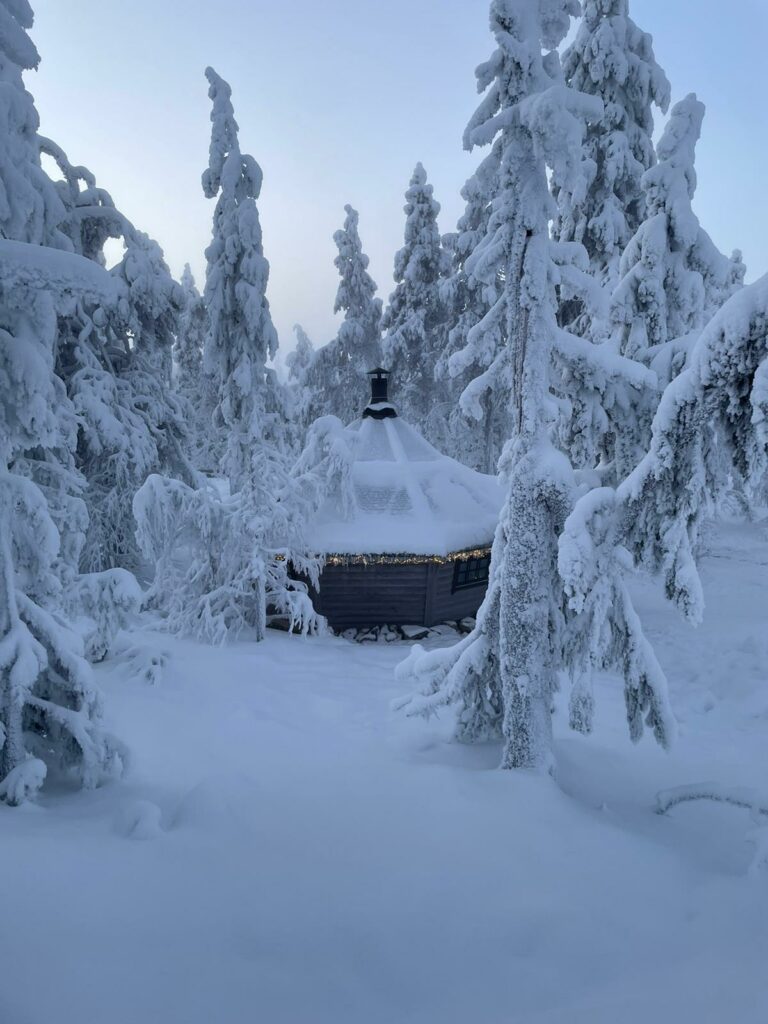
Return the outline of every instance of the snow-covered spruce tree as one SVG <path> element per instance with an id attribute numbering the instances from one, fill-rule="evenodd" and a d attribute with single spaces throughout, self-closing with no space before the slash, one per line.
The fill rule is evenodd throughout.
<path id="1" fill-rule="evenodd" d="M 72 165 L 63 150 L 49 139 L 40 139 L 41 149 L 54 159 L 63 178 L 55 184 L 65 211 L 61 226 L 70 248 L 101 268 L 105 265 L 104 246 L 110 237 L 124 242 L 124 257 L 112 271 L 115 289 L 107 302 L 75 301 L 59 315 L 56 368 L 77 410 L 79 421 L 77 464 L 88 484 L 85 495 L 90 517 L 89 538 L 84 550 L 83 568 L 97 572 L 118 566 L 136 567 L 138 557 L 130 509 L 133 495 L 149 473 L 163 471 L 191 481 L 194 472 L 187 459 L 187 423 L 191 416 L 191 406 L 170 391 L 171 346 L 178 331 L 183 294 L 171 276 L 158 244 L 134 228 L 115 206 L 110 194 L 97 186 L 93 175 L 84 167 Z"/>
<path id="2" fill-rule="evenodd" d="M 567 0 L 492 0 L 491 25 L 498 46 L 491 59 L 477 70 L 479 85 L 487 93 L 466 132 L 470 146 L 494 143 L 499 152 L 499 185 L 486 233 L 473 258 L 496 266 L 503 279 L 497 302 L 484 319 L 489 330 L 503 332 L 508 356 L 502 365 L 512 397 L 512 438 L 505 447 L 500 466 L 509 493 L 494 540 L 489 588 L 474 632 L 450 650 L 426 653 L 416 649 L 398 674 L 418 684 L 419 691 L 405 703 L 410 713 L 428 713 L 445 704 L 459 702 L 458 738 L 468 741 L 504 735 L 503 767 L 549 768 L 551 764 L 551 704 L 558 671 L 566 667 L 566 607 L 557 568 L 558 538 L 573 501 L 574 479 L 568 460 L 549 441 L 557 408 L 551 393 L 553 358 L 570 359 L 569 348 L 575 346 L 575 359 L 588 361 L 594 346 L 557 328 L 555 289 L 560 281 L 559 246 L 550 241 L 549 226 L 555 212 L 547 181 L 547 167 L 557 188 L 577 189 L 581 172 L 580 147 L 584 119 L 600 117 L 601 103 L 564 86 L 556 49 L 579 6 Z M 664 691 L 654 689 L 654 678 L 644 673 L 632 700 L 646 712 L 660 742 L 667 741 L 669 724 Z M 621 379 L 626 367 L 619 362 L 601 370 Z M 631 723 L 635 706 L 628 706 Z"/>
<path id="3" fill-rule="evenodd" d="M 316 404 L 316 399 L 313 382 L 310 378 L 310 373 L 315 357 L 315 349 L 309 336 L 300 324 L 295 324 L 293 329 L 296 339 L 295 348 L 287 355 L 285 360 L 288 373 L 287 393 L 290 406 L 290 418 L 297 425 L 302 436 L 309 421 L 310 411 Z"/>
<path id="4" fill-rule="evenodd" d="M 553 234 L 561 242 L 581 242 L 587 250 L 590 273 L 611 292 L 618 282 L 620 256 L 645 218 L 645 198 L 641 183 L 642 176 L 655 162 L 653 135 L 653 106 L 666 113 L 670 97 L 669 81 L 655 59 L 651 36 L 640 30 L 629 16 L 629 0 L 584 0 L 583 17 L 575 38 L 563 54 L 563 70 L 567 84 L 576 90 L 598 97 L 603 103 L 603 117 L 588 126 L 583 145 L 585 176 L 583 187 L 572 193 L 554 190 L 559 207 Z M 565 301 L 560 317 L 580 334 L 592 333 L 595 338 L 602 336 L 604 325 L 594 323 L 577 300 Z"/>
<path id="5" fill-rule="evenodd" d="M 304 426 L 308 427 L 318 417 L 331 414 L 348 423 L 359 417 L 368 399 L 368 385 L 367 372 L 381 364 L 381 336 L 382 302 L 376 296 L 377 286 L 368 272 L 369 258 L 363 251 L 359 230 L 359 214 L 347 204 L 344 226 L 333 235 L 339 253 L 334 261 L 341 277 L 334 305 L 334 313 L 343 312 L 344 318 L 336 338 L 318 350 L 305 376 L 308 397 Z"/>
<path id="6" fill-rule="evenodd" d="M 203 350 L 207 329 L 207 313 L 203 299 L 198 290 L 189 264 L 185 264 L 181 280 L 181 286 L 184 297 L 184 305 L 174 349 L 176 368 L 176 384 L 179 391 L 199 403 L 202 390 L 202 372 Z"/>
<path id="7" fill-rule="evenodd" d="M 440 289 L 451 313 L 452 327 L 444 354 L 437 366 L 438 377 L 450 376 L 460 395 L 450 418 L 451 449 L 460 452 L 463 460 L 486 472 L 495 473 L 502 446 L 511 433 L 511 377 L 506 367 L 509 355 L 503 320 L 498 317 L 498 300 L 505 272 L 488 247 L 480 244 L 487 233 L 493 198 L 497 192 L 501 143 L 499 139 L 462 191 L 468 203 L 453 245 L 455 271 Z M 590 352 L 574 337 L 569 338 L 566 358 L 559 352 L 557 397 L 564 409 L 558 424 L 559 441 L 577 468 L 593 468 L 599 459 L 603 437 L 615 419 L 622 420 L 636 398 L 634 392 L 654 386 L 654 375 L 637 367 L 628 378 L 625 370 L 617 375 L 617 366 L 607 353 Z M 552 256 L 557 268 L 560 296 L 573 296 L 594 321 L 605 317 L 605 292 L 588 273 L 587 256 L 581 244 L 562 242 L 552 246 Z"/>
<path id="8" fill-rule="evenodd" d="M 451 274 L 441 282 L 440 293 L 450 327 L 445 348 L 438 358 L 435 369 L 436 377 L 448 391 L 447 433 L 450 438 L 449 447 L 461 461 L 483 472 L 494 473 L 505 441 L 510 435 L 508 396 L 496 394 L 494 389 L 501 383 L 494 371 L 488 372 L 503 345 L 501 331 L 494 338 L 486 333 L 478 347 L 478 333 L 473 331 L 497 300 L 500 284 L 496 268 L 489 268 L 490 280 L 484 280 L 470 271 L 472 254 L 486 234 L 498 177 L 498 153 L 494 148 L 461 190 L 467 206 L 453 235 L 444 236 L 443 247 L 452 257 Z"/>
<path id="9" fill-rule="evenodd" d="M 695 148 L 700 136 L 705 109 L 692 93 L 674 106 L 658 147 L 658 163 L 642 177 L 648 215 L 626 248 L 621 261 L 621 280 L 613 299 L 612 316 L 617 346 L 622 354 L 656 365 L 665 384 L 682 368 L 686 344 L 690 345 L 707 321 L 729 296 L 728 289 L 734 287 L 734 274 L 740 274 L 733 262 L 720 253 L 700 225 L 691 205 L 696 188 Z"/>
<path id="10" fill-rule="evenodd" d="M 262 172 L 253 158 L 241 152 L 229 85 L 208 67 L 212 130 L 208 166 L 202 179 L 205 196 L 217 199 L 211 243 L 206 252 L 208 262 L 205 295 L 210 320 L 204 355 L 206 367 L 218 390 L 216 421 L 224 440 L 224 468 L 229 480 L 229 495 L 223 498 L 211 488 L 196 488 L 159 476 L 151 476 L 136 495 L 134 509 L 142 551 L 157 567 L 150 599 L 168 615 L 170 628 L 219 643 L 250 626 L 257 640 L 263 639 L 268 609 L 290 616 L 291 624 L 313 629 L 317 622 L 304 584 L 289 577 L 290 565 L 317 581 L 317 563 L 303 554 L 302 505 L 290 472 L 284 395 L 266 361 L 276 353 L 277 339 L 266 296 L 269 266 L 264 256 L 256 200 L 261 190 Z"/>
<path id="11" fill-rule="evenodd" d="M 649 452 L 618 489 L 602 488 L 589 492 L 578 501 L 560 540 L 560 568 L 575 621 L 570 634 L 572 668 L 579 680 L 572 703 L 572 714 L 578 726 L 588 732 L 591 722 L 590 682 L 593 671 L 619 666 L 624 670 L 633 736 L 641 730 L 644 708 L 638 697 L 645 673 L 658 693 L 665 682 L 629 597 L 624 577 L 637 565 L 664 579 L 665 594 L 693 624 L 700 622 L 705 602 L 695 560 L 701 522 L 730 481 L 722 471 L 723 456 L 744 486 L 759 484 L 768 469 L 768 275 L 732 297 L 705 327 L 683 372 L 666 387 L 656 414 Z"/>
<path id="12" fill-rule="evenodd" d="M 346 217 L 343 228 L 333 235 L 339 253 L 334 261 L 341 277 L 334 305 L 334 313 L 344 312 L 344 320 L 339 329 L 335 345 L 337 387 L 330 411 L 346 423 L 358 418 L 368 398 L 368 371 L 381 364 L 381 336 L 382 302 L 376 296 L 377 286 L 368 272 L 369 258 L 363 251 L 358 228 L 360 215 L 349 204 L 345 208 Z"/>
<path id="13" fill-rule="evenodd" d="M 72 467 L 76 420 L 62 385 L 53 374 L 53 345 L 55 338 L 54 295 L 40 280 L 26 287 L 4 273 L 0 285 L 0 558 L 0 781 L 0 797 L 15 804 L 35 792 L 46 775 L 40 761 L 26 762 L 29 755 L 65 771 L 74 771 L 88 787 L 121 771 L 121 749 L 99 730 L 100 705 L 80 639 L 67 625 L 62 613 L 65 586 L 71 583 L 87 517 L 78 496 L 80 480 Z M 51 511 L 65 507 L 69 518 L 66 533 L 59 529 Z"/>
<path id="14" fill-rule="evenodd" d="M 302 326 L 297 323 L 293 328 L 296 339 L 296 346 L 286 357 L 286 364 L 288 372 L 288 378 L 290 382 L 297 385 L 303 383 L 308 370 L 312 363 L 315 350 L 312 341 Z"/>
<path id="15" fill-rule="evenodd" d="M 642 177 L 647 216 L 625 250 L 621 260 L 621 280 L 613 296 L 611 311 L 612 345 L 618 352 L 653 368 L 662 388 L 684 368 L 687 355 L 706 322 L 741 283 L 743 265 L 720 254 L 690 206 L 696 189 L 695 149 L 701 130 L 705 107 L 691 94 L 673 108 L 668 123 L 658 145 L 658 163 Z M 649 446 L 651 422 L 659 396 L 649 391 L 613 439 L 617 480 L 631 471 Z"/>
<path id="16" fill-rule="evenodd" d="M 427 174 L 419 162 L 414 171 L 406 196 L 405 244 L 396 254 L 394 266 L 395 291 L 391 294 L 382 322 L 385 333 L 382 345 L 383 359 L 392 375 L 398 406 L 406 417 L 417 425 L 429 436 L 429 413 L 441 400 L 435 370 L 446 343 L 447 332 L 446 311 L 440 296 L 440 283 L 451 270 L 450 255 L 443 249 L 437 221 L 440 207 L 433 197 L 433 187 L 427 183 Z"/>
<path id="17" fill-rule="evenodd" d="M 204 301 L 197 288 L 190 267 L 186 264 L 181 278 L 184 306 L 179 322 L 179 329 L 174 348 L 175 388 L 186 404 L 186 421 L 191 459 L 196 468 L 211 473 L 216 468 L 216 455 L 212 441 L 213 427 L 212 423 L 216 397 L 213 386 L 203 369 L 203 351 L 208 329 L 208 316 Z"/>
<path id="18" fill-rule="evenodd" d="M 171 390 L 172 351 L 183 303 L 182 291 L 171 276 L 158 243 L 128 225 L 123 238 L 125 249 L 121 262 L 110 272 L 116 284 L 117 301 L 94 311 L 95 341 L 102 325 L 110 346 L 123 352 L 117 363 L 105 361 L 103 347 L 92 364 L 92 350 L 85 355 L 86 365 L 71 377 L 71 393 L 82 418 L 82 470 L 87 479 L 91 521 L 84 567 L 92 571 L 121 566 L 133 569 L 139 564 L 131 508 L 132 497 L 151 472 L 164 471 L 193 485 L 196 474 L 188 459 L 188 405 Z"/>
<path id="19" fill-rule="evenodd" d="M 252 156 L 240 152 L 230 86 L 209 67 L 205 72 L 210 85 L 212 132 L 208 167 L 203 175 L 203 191 L 207 198 L 216 198 L 212 240 L 206 251 L 207 264 L 205 294 L 210 321 L 205 348 L 206 368 L 218 387 L 217 423 L 226 435 L 225 470 L 233 493 L 246 488 L 258 493 L 261 487 L 258 468 L 263 448 L 279 446 L 280 425 L 277 407 L 278 401 L 275 375 L 267 369 L 267 362 L 276 354 L 278 342 L 266 295 L 270 267 L 263 253 L 262 235 L 256 202 L 261 190 L 262 171 Z"/>
<path id="20" fill-rule="evenodd" d="M 37 113 L 22 80 L 22 71 L 37 67 L 39 57 L 25 30 L 32 26 L 33 14 L 26 0 L 0 0 L 0 283 L 0 613 L 0 798 L 11 804 L 21 803 L 40 788 L 49 766 L 76 773 L 87 786 L 119 772 L 123 763 L 118 747 L 98 730 L 99 703 L 79 637 L 68 628 L 61 614 L 64 588 L 74 576 L 87 518 L 79 494 L 82 484 L 73 466 L 76 421 L 72 406 L 53 368 L 57 308 L 75 302 L 78 295 L 108 292 L 110 282 L 103 272 L 91 273 L 88 264 L 71 254 L 65 234 L 58 228 L 65 215 L 56 190 L 40 167 Z"/>

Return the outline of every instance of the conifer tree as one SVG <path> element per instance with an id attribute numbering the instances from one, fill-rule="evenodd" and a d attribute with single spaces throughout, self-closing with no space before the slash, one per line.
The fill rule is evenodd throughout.
<path id="1" fill-rule="evenodd" d="M 83 298 L 105 297 L 110 291 L 108 276 L 70 252 L 73 247 L 60 227 L 66 215 L 56 190 L 41 168 L 37 113 L 22 81 L 22 72 L 38 66 L 38 55 L 26 32 L 34 18 L 27 0 L 0 0 L 0 88 L 3 98 L 0 128 L 0 478 L 0 799 L 15 805 L 35 794 L 50 767 L 76 773 L 85 785 L 94 785 L 122 768 L 121 750 L 99 730 L 100 706 L 80 639 L 64 622 L 65 591 L 76 575 L 87 519 L 80 493 L 83 485 L 74 465 L 76 414 L 54 369 L 57 313 Z"/>
<path id="2" fill-rule="evenodd" d="M 497 300 L 476 330 L 504 336 L 506 357 L 498 368 L 512 397 L 512 437 L 505 447 L 500 466 L 508 494 L 494 541 L 489 587 L 473 633 L 449 651 L 414 651 L 399 675 L 418 682 L 419 692 L 406 703 L 411 713 L 427 713 L 446 703 L 460 702 L 458 737 L 467 741 L 501 735 L 504 741 L 502 767 L 546 768 L 551 766 L 551 704 L 558 671 L 566 667 L 568 624 L 557 564 L 558 541 L 576 490 L 568 459 L 552 445 L 554 360 L 590 365 L 595 373 L 622 380 L 633 369 L 617 360 L 611 368 L 592 359 L 593 345 L 557 328 L 555 288 L 561 276 L 562 247 L 550 241 L 550 223 L 555 211 L 549 192 L 548 167 L 555 187 L 576 193 L 582 182 L 581 142 L 584 120 L 600 118 L 601 102 L 564 86 L 556 48 L 565 36 L 577 6 L 567 0 L 492 0 L 491 25 L 498 46 L 489 61 L 477 70 L 479 85 L 487 94 L 467 128 L 466 146 L 493 144 L 498 156 L 499 183 L 485 235 L 472 256 L 489 280 L 494 272 L 502 279 Z M 637 660 L 632 664 L 634 689 L 626 701 L 631 730 L 646 719 L 661 743 L 668 742 L 672 726 L 664 688 L 651 671 L 637 671 Z"/>
<path id="3" fill-rule="evenodd" d="M 209 67 L 205 72 L 210 85 L 212 132 L 208 167 L 203 175 L 203 191 L 207 198 L 216 198 L 212 240 L 206 252 L 207 264 L 205 295 L 210 321 L 205 350 L 206 368 L 218 387 L 217 422 L 226 434 L 225 468 L 233 494 L 245 488 L 257 495 L 262 487 L 261 460 L 272 461 L 270 450 L 280 445 L 279 399 L 274 373 L 267 369 L 267 362 L 276 354 L 278 342 L 266 295 L 270 267 L 263 253 L 262 234 L 256 202 L 262 186 L 262 171 L 252 156 L 240 152 L 230 86 Z"/>
<path id="4" fill-rule="evenodd" d="M 341 277 L 334 305 L 334 313 L 344 312 L 344 319 L 335 339 L 318 350 L 305 378 L 308 394 L 305 406 L 305 428 L 315 419 L 326 414 L 336 415 L 344 424 L 359 418 L 368 398 L 368 372 L 381 363 L 381 335 L 382 303 L 376 296 L 377 286 L 368 272 L 369 258 L 363 251 L 359 230 L 359 214 L 347 204 L 344 226 L 333 235 L 339 253 L 334 261 Z"/>
<path id="5" fill-rule="evenodd" d="M 705 107 L 691 94 L 675 106 L 658 146 L 658 163 L 642 177 L 647 216 L 625 250 L 621 260 L 621 280 L 613 296 L 611 308 L 612 346 L 621 353 L 653 368 L 662 388 L 683 369 L 687 356 L 706 322 L 741 283 L 744 269 L 739 260 L 730 260 L 720 253 L 700 225 L 691 205 L 696 187 L 695 148 L 700 135 Z M 615 458 L 618 480 L 631 471 L 648 448 L 652 420 L 660 393 L 650 391 L 615 437 Z"/>
<path id="6" fill-rule="evenodd" d="M 65 212 L 62 223 L 68 246 L 98 267 L 105 265 L 104 246 L 108 239 L 118 239 L 124 246 L 123 258 L 111 272 L 114 289 L 106 302 L 77 301 L 59 318 L 56 367 L 79 416 L 77 464 L 87 481 L 85 496 L 90 518 L 88 542 L 83 553 L 83 569 L 101 571 L 119 566 L 135 569 L 138 557 L 131 511 L 132 498 L 150 472 L 166 471 L 192 483 L 194 471 L 188 460 L 188 408 L 171 390 L 172 345 L 178 332 L 183 293 L 170 274 L 159 245 L 138 230 L 119 212 L 108 192 L 100 188 L 87 168 L 72 165 L 63 150 L 49 139 L 41 139 L 41 149 L 54 159 L 63 178 L 55 184 Z"/>
<path id="7" fill-rule="evenodd" d="M 334 305 L 334 313 L 344 312 L 344 320 L 337 335 L 336 356 L 340 370 L 338 385 L 346 403 L 346 408 L 331 410 L 346 423 L 358 417 L 367 399 L 368 380 L 365 374 L 380 364 L 380 351 L 382 303 L 376 296 L 377 286 L 368 272 L 369 258 L 363 251 L 358 228 L 360 215 L 348 204 L 345 208 L 346 217 L 343 228 L 334 234 L 334 241 L 339 251 L 334 263 L 341 277 Z"/>
<path id="8" fill-rule="evenodd" d="M 628 246 L 621 260 L 622 280 L 614 296 L 612 314 L 618 349 L 624 354 L 661 367 L 658 356 L 669 356 L 668 343 L 675 343 L 679 353 L 680 343 L 701 331 L 704 324 L 727 298 L 735 272 L 734 264 L 719 252 L 700 225 L 691 205 L 696 189 L 695 148 L 700 136 L 705 108 L 692 93 L 675 106 L 658 145 L 658 163 L 642 177 L 648 215 Z M 681 367 L 672 355 L 663 371 L 664 382 L 672 378 Z"/>
<path id="9" fill-rule="evenodd" d="M 576 90 L 596 96 L 603 102 L 603 117 L 588 126 L 583 145 L 586 175 L 583 188 L 571 194 L 556 190 L 558 213 L 554 227 L 555 237 L 562 242 L 580 241 L 587 250 L 590 272 L 611 292 L 618 282 L 620 256 L 645 217 L 645 198 L 641 183 L 642 176 L 655 162 L 653 139 L 653 106 L 667 112 L 670 94 L 670 84 L 655 58 L 651 36 L 639 29 L 629 15 L 629 0 L 584 0 L 583 17 L 575 38 L 562 56 L 565 81 Z M 582 307 L 576 302 L 565 303 L 564 319 L 568 323 Z M 575 326 L 580 334 L 586 332 L 591 319 L 582 313 Z M 598 337 L 602 331 L 599 325 L 592 325 Z"/>
<path id="10" fill-rule="evenodd" d="M 295 348 L 286 356 L 286 363 L 288 371 L 288 379 L 297 386 L 302 384 L 312 363 L 315 350 L 312 342 L 307 333 L 301 325 L 297 323 L 293 328 L 296 339 Z"/>
<path id="11" fill-rule="evenodd" d="M 504 347 L 503 333 L 480 332 L 477 328 L 497 300 L 500 282 L 496 267 L 491 267 L 485 280 L 472 262 L 472 255 L 487 231 L 498 180 L 498 154 L 494 150 L 484 160 L 461 190 L 467 206 L 454 235 L 444 238 L 444 248 L 452 254 L 452 272 L 441 284 L 441 294 L 451 326 L 445 348 L 437 360 L 436 376 L 449 390 L 449 431 L 452 449 L 462 461 L 485 473 L 495 473 L 503 445 L 510 433 L 508 417 L 509 396 L 500 393 L 503 377 L 495 372 L 495 363 Z"/>
<path id="12" fill-rule="evenodd" d="M 304 584 L 289 577 L 290 566 L 317 582 L 318 563 L 303 551 L 303 501 L 290 472 L 286 398 L 267 362 L 276 353 L 277 339 L 266 296 L 269 266 L 264 256 L 256 201 L 261 190 L 262 172 L 253 158 L 241 152 L 229 85 L 210 68 L 206 71 L 212 103 L 209 163 L 202 180 L 205 196 L 217 199 L 211 243 L 206 252 L 208 262 L 205 295 L 209 318 L 204 357 L 208 373 L 217 386 L 216 423 L 223 433 L 224 468 L 229 480 L 229 495 L 223 498 L 211 489 L 196 488 L 159 476 L 151 476 L 137 493 L 133 508 L 141 550 L 158 568 L 149 598 L 167 614 L 170 628 L 220 643 L 249 626 L 256 640 L 262 640 L 269 610 L 283 614 L 306 631 L 318 623 Z M 187 555 L 180 568 L 179 543 Z"/>
<path id="13" fill-rule="evenodd" d="M 181 280 L 183 306 L 174 348 L 175 378 L 175 391 L 185 404 L 184 412 L 192 463 L 199 470 L 214 472 L 217 462 L 214 447 L 213 417 L 215 402 L 212 385 L 203 370 L 203 351 L 208 328 L 208 316 L 204 301 L 197 288 L 190 267 L 186 263 Z"/>
<path id="14" fill-rule="evenodd" d="M 431 408 L 440 401 L 435 371 L 446 344 L 446 312 L 440 297 L 440 284 L 450 271 L 450 256 L 443 250 L 437 220 L 440 210 L 423 166 L 419 163 L 415 168 L 406 197 L 405 244 L 395 256 L 394 276 L 396 287 L 390 298 L 382 323 L 385 333 L 383 344 L 384 361 L 392 375 L 398 406 L 406 416 L 428 434 L 428 419 Z"/>
<path id="15" fill-rule="evenodd" d="M 174 349 L 177 371 L 177 384 L 179 391 L 191 400 L 200 400 L 202 393 L 202 370 L 203 348 L 207 330 L 207 314 L 203 300 L 197 288 L 189 264 L 185 264 L 181 280 L 181 286 L 184 297 L 184 305 Z"/>
<path id="16" fill-rule="evenodd" d="M 591 728 L 590 678 L 595 671 L 617 667 L 624 671 L 633 738 L 640 736 L 645 709 L 641 696 L 644 675 L 654 678 L 657 691 L 664 687 L 664 676 L 643 633 L 625 579 L 634 565 L 663 579 L 665 594 L 694 625 L 700 623 L 705 602 L 695 559 L 702 521 L 734 476 L 745 489 L 760 487 L 768 468 L 768 276 L 733 295 L 705 327 L 692 352 L 687 368 L 666 387 L 655 417 L 649 449 L 636 468 L 617 488 L 598 488 L 581 497 L 569 518 L 560 541 L 559 564 L 575 626 L 570 632 L 570 660 L 580 682 L 572 698 L 572 716 L 584 732 Z"/>
<path id="17" fill-rule="evenodd" d="M 294 331 L 297 346 L 286 357 L 288 376 L 287 390 L 291 413 L 290 419 L 298 426 L 298 431 L 303 439 L 306 428 L 309 424 L 313 409 L 317 409 L 320 404 L 315 388 L 316 375 L 312 371 L 316 355 L 312 341 L 300 324 L 295 324 Z"/>

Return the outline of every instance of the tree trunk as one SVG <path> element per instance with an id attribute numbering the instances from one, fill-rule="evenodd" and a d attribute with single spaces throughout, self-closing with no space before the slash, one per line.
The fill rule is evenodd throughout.
<path id="1" fill-rule="evenodd" d="M 0 673 L 0 720 L 4 733 L 4 741 L 0 750 L 0 780 L 4 779 L 11 771 L 24 761 L 25 755 L 22 720 L 23 708 L 15 693 L 11 676 L 16 659 L 14 654 L 9 664 Z M 0 637 L 5 638 L 13 631 L 23 627 L 19 620 L 16 600 L 14 575 L 9 540 L 9 528 L 6 520 L 0 524 L 0 617 Z"/>

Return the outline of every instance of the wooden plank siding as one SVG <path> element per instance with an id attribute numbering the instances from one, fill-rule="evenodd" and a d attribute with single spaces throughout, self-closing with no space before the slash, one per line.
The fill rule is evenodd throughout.
<path id="1" fill-rule="evenodd" d="M 454 563 L 431 563 L 418 564 L 350 565 L 327 565 L 322 573 L 319 593 L 311 594 L 317 611 L 326 617 L 334 629 L 360 628 L 378 625 L 435 625 L 446 620 L 460 619 L 476 613 L 487 589 L 482 585 L 452 592 Z"/>
<path id="2" fill-rule="evenodd" d="M 432 610 L 432 621 L 423 624 L 431 625 L 448 620 L 459 620 L 468 616 L 475 616 L 484 598 L 487 588 L 486 584 L 469 587 L 452 592 L 452 588 L 454 573 L 454 563 L 435 565 L 435 589 Z"/>

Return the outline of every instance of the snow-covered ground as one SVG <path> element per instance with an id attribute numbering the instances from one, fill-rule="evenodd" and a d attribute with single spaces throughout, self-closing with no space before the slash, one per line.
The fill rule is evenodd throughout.
<path id="1" fill-rule="evenodd" d="M 753 850 L 744 838 L 754 826 L 746 812 L 708 803 L 681 806 L 662 818 L 653 812 L 657 789 L 708 780 L 768 789 L 768 544 L 765 528 L 740 524 L 714 529 L 702 571 L 709 605 L 705 626 L 692 631 L 647 588 L 639 606 L 671 682 L 681 735 L 671 755 L 647 740 L 634 749 L 626 736 L 620 684 L 600 681 L 596 735 L 587 739 L 568 733 L 558 715 L 559 783 L 495 770 L 499 750 L 449 745 L 450 720 L 408 721 L 389 710 L 398 688 L 392 674 L 407 645 L 355 645 L 339 639 L 304 640 L 272 632 L 264 645 L 243 643 L 220 651 L 146 631 L 129 640 L 169 659 L 155 686 L 138 679 L 124 656 L 100 672 L 110 727 L 131 746 L 136 764 L 127 782 L 91 793 L 46 793 L 37 806 L 0 810 L 0 1023 L 5 1024 L 472 1024 L 764 1024 L 768 1015 L 768 871 L 748 874 Z"/>

